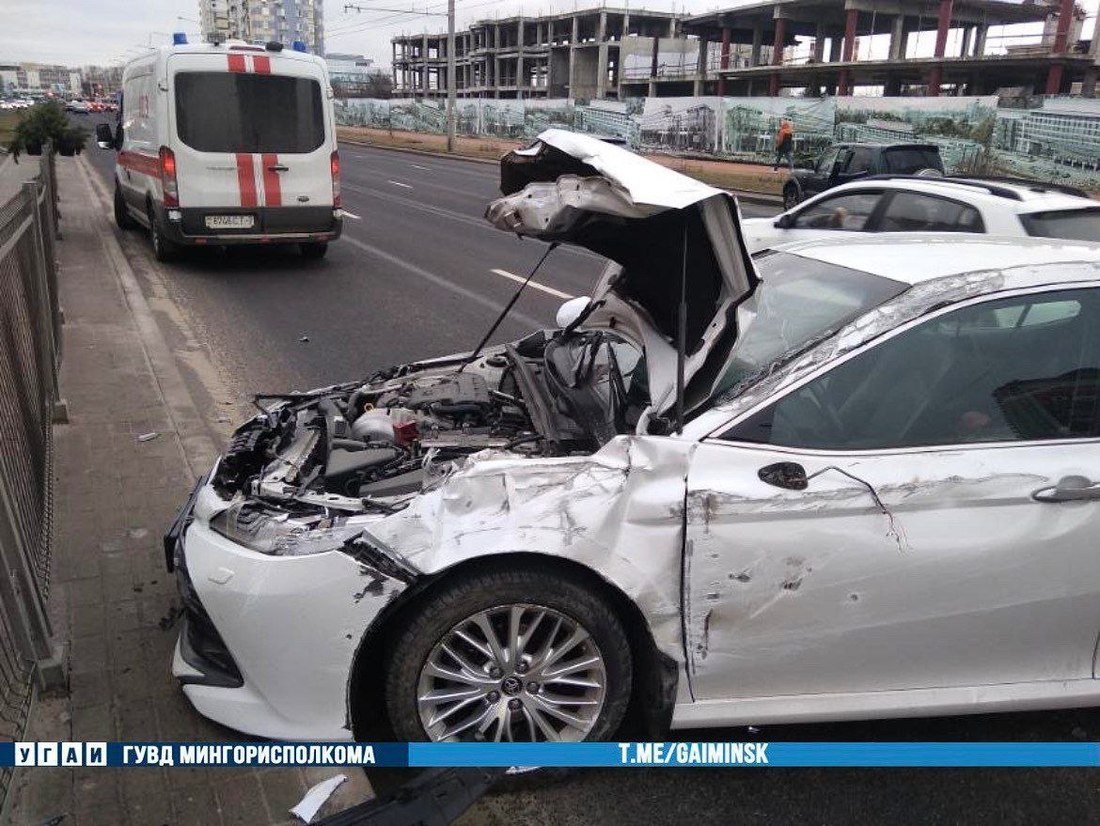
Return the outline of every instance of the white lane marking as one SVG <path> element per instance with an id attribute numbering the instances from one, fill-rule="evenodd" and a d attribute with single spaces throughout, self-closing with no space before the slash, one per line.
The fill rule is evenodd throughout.
<path id="1" fill-rule="evenodd" d="M 341 216 L 346 217 L 356 220 L 362 220 L 360 216 L 350 212 L 345 209 L 341 210 Z"/>
<path id="2" fill-rule="evenodd" d="M 410 166 L 417 169 L 427 171 L 432 171 L 429 167 L 419 165 L 414 163 L 410 163 Z"/>
<path id="3" fill-rule="evenodd" d="M 574 296 L 555 289 L 536 281 L 530 281 L 528 286 L 548 294 L 565 300 L 572 299 Z M 526 279 L 508 271 L 494 268 L 490 272 L 519 283 L 523 283 Z"/>
<path id="4" fill-rule="evenodd" d="M 414 188 L 412 186 L 407 184 L 391 180 L 386 181 L 391 184 L 403 188 L 410 189 Z"/>

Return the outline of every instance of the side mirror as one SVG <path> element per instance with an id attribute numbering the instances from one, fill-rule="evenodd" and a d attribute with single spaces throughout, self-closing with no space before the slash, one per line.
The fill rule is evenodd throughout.
<path id="1" fill-rule="evenodd" d="M 114 135 L 108 123 L 98 123 L 95 130 L 97 146 L 101 149 L 116 149 Z"/>
<path id="2" fill-rule="evenodd" d="M 758 472 L 759 478 L 765 483 L 781 488 L 791 490 L 805 490 L 808 486 L 808 478 L 803 466 L 794 462 L 780 462 L 761 468 Z"/>
<path id="3" fill-rule="evenodd" d="M 794 216 L 790 213 L 783 213 L 774 221 L 774 227 L 780 229 L 787 229 L 792 227 L 794 223 Z"/>
<path id="4" fill-rule="evenodd" d="M 576 321 L 587 308 L 590 302 L 590 297 L 577 297 L 564 302 L 557 311 L 556 322 L 559 328 L 566 328 Z"/>

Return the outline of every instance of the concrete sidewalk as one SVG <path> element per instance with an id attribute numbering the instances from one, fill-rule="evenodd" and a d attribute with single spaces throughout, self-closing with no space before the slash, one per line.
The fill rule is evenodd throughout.
<path id="1" fill-rule="evenodd" d="M 161 536 L 190 490 L 195 473 L 207 465 L 216 446 L 205 430 L 115 234 L 103 193 L 94 186 L 84 160 L 58 157 L 57 170 L 65 239 L 58 244 L 60 297 L 66 317 L 61 387 L 69 403 L 70 424 L 55 426 L 57 537 L 52 566 L 51 614 L 56 640 L 64 645 L 70 677 L 68 695 L 36 698 L 26 739 L 55 741 L 108 740 L 240 740 L 246 737 L 213 724 L 195 714 L 169 673 L 177 629 L 178 605 L 173 578 L 165 570 Z M 152 824 L 257 824 L 297 822 L 287 813 L 309 786 L 338 772 L 333 769 L 37 769 L 22 770 L 15 776 L 4 823 L 35 824 L 66 814 L 64 823 L 145 826 Z M 370 785 L 359 769 L 347 769 L 348 779 L 321 813 L 337 810 L 370 797 Z"/>

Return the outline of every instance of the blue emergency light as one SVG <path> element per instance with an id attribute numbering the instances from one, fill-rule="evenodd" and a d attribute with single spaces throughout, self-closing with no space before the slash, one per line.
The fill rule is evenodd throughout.
<path id="1" fill-rule="evenodd" d="M 172 34 L 173 40 L 173 45 L 187 45 L 187 38 L 186 33 L 182 32 L 176 32 Z"/>
<path id="2" fill-rule="evenodd" d="M 292 44 L 292 50 L 299 52 L 306 53 L 308 52 L 306 45 L 303 41 L 299 40 L 295 40 Z"/>

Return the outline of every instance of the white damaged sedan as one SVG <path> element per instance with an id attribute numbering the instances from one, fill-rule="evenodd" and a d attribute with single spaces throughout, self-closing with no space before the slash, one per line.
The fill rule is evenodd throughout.
<path id="1" fill-rule="evenodd" d="M 502 196 L 487 213 L 497 227 L 540 240 L 582 245 L 612 261 L 590 299 L 558 316 L 560 328 L 471 354 L 403 365 L 345 385 L 260 400 L 265 410 L 238 430 L 225 455 L 199 484 L 164 540 L 186 611 L 172 670 L 201 713 L 234 729 L 271 738 L 550 741 L 660 735 L 672 728 L 1100 705 L 1095 665 L 1100 605 L 1100 246 L 1038 240 L 895 235 L 808 243 L 748 258 L 732 197 L 593 138 L 552 130 L 502 162 Z"/>

